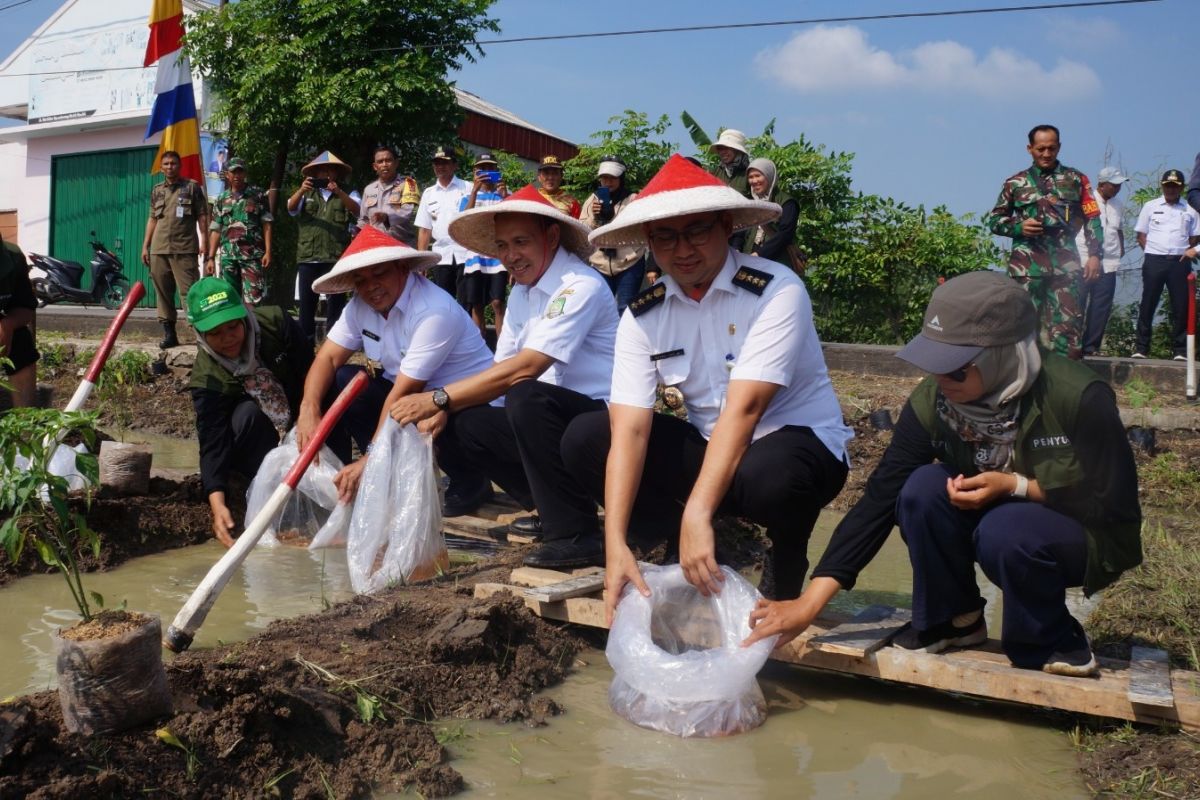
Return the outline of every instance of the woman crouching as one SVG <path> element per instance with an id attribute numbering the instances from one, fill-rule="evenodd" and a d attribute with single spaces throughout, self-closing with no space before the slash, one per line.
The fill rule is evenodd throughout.
<path id="1" fill-rule="evenodd" d="M 895 523 L 907 545 L 913 569 L 913 623 L 892 642 L 899 647 L 931 653 L 985 642 L 984 601 L 976 583 L 975 562 L 1003 594 L 1002 648 L 1014 666 L 1073 676 L 1095 676 L 1098 668 L 1083 630 L 1065 606 L 1065 589 L 1081 585 L 1089 596 L 1141 562 L 1140 519 L 1135 462 L 1110 387 L 1089 368 L 1038 348 L 1036 313 L 1026 291 L 1001 273 L 975 272 L 956 277 L 935 290 L 925 314 L 922 332 L 896 355 L 929 373 L 903 408 L 890 445 L 869 480 L 864 495 L 838 526 L 803 596 L 788 602 L 762 602 L 751 616 L 752 641 L 780 632 L 786 641 L 803 631 L 839 590 L 852 588 L 858 575 L 879 550 Z"/>

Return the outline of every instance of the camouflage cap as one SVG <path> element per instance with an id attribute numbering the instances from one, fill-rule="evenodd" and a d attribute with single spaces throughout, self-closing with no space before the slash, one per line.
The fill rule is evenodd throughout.
<path id="1" fill-rule="evenodd" d="M 235 157 L 228 160 L 225 166 L 225 171 L 233 171 L 239 169 L 245 171 L 247 168 L 244 159 L 237 157 Z"/>
<path id="2" fill-rule="evenodd" d="M 1003 273 L 985 270 L 960 274 L 935 289 L 925 312 L 921 332 L 895 355 L 930 374 L 947 374 L 967 365 L 986 348 L 1018 343 L 1037 331 L 1037 314 L 1027 290 Z"/>

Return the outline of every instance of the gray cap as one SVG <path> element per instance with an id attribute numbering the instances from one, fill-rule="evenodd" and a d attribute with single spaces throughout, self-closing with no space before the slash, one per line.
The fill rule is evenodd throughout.
<path id="1" fill-rule="evenodd" d="M 991 271 L 977 271 L 956 276 L 935 289 L 926 310 L 921 332 L 895 355 L 930 374 L 947 374 L 968 364 L 986 348 L 1020 342 L 1036 331 L 1038 322 L 1034 306 L 1028 294 L 1022 286 L 1002 273 Z"/>
<path id="2" fill-rule="evenodd" d="M 1128 180 L 1128 178 L 1122 174 L 1118 168 L 1110 166 L 1106 166 L 1100 170 L 1096 177 L 1097 183 L 1107 183 L 1119 185 Z"/>

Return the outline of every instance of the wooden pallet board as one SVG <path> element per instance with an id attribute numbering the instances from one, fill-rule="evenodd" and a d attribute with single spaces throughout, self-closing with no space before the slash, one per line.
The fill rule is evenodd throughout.
<path id="1" fill-rule="evenodd" d="M 887 644 L 887 640 L 906 623 L 903 611 L 876 607 L 856 619 L 823 614 L 805 633 L 772 652 L 771 659 L 811 669 L 849 674 L 988 699 L 1146 723 L 1177 725 L 1187 730 L 1200 731 L 1200 673 L 1168 668 L 1164 656 L 1138 653 L 1132 662 L 1100 658 L 1099 678 L 1073 678 L 1012 667 L 994 639 L 977 648 L 954 650 L 934 655 L 904 650 Z M 514 569 L 508 584 L 490 583 L 475 586 L 475 597 L 486 597 L 507 591 L 522 598 L 528 608 L 543 618 L 604 628 L 604 604 L 598 593 L 549 602 L 524 594 L 528 585 L 548 589 L 579 577 L 551 570 Z"/>
<path id="2" fill-rule="evenodd" d="M 508 540 L 508 525 L 516 518 L 526 513 L 505 494 L 501 493 L 494 496 L 492 500 L 484 504 L 472 514 L 443 518 L 443 528 L 446 532 L 495 544 L 503 544 Z"/>

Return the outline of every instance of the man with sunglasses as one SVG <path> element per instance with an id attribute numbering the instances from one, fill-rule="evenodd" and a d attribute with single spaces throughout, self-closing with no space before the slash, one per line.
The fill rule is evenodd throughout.
<path id="1" fill-rule="evenodd" d="M 644 545 L 679 534 L 679 560 L 690 583 L 705 595 L 720 592 L 722 577 L 715 554 L 713 519 L 717 514 L 741 515 L 765 527 L 772 542 L 774 591 L 777 597 L 797 597 L 807 568 L 806 545 L 821 508 L 840 492 L 847 474 L 846 444 L 853 435 L 843 422 L 813 324 L 811 304 L 801 280 L 781 264 L 735 251 L 727 243 L 732 232 L 773 220 L 781 213 L 778 204 L 748 199 L 679 155 L 674 155 L 617 219 L 590 234 L 597 247 L 648 246 L 665 275 L 631 302 L 619 325 L 609 410 L 576 418 L 564 436 L 563 453 L 570 471 L 606 507 L 606 600 L 611 614 L 626 581 L 647 592 L 629 543 Z M 687 420 L 655 411 L 659 385 L 663 404 L 673 410 L 686 408 Z"/>

